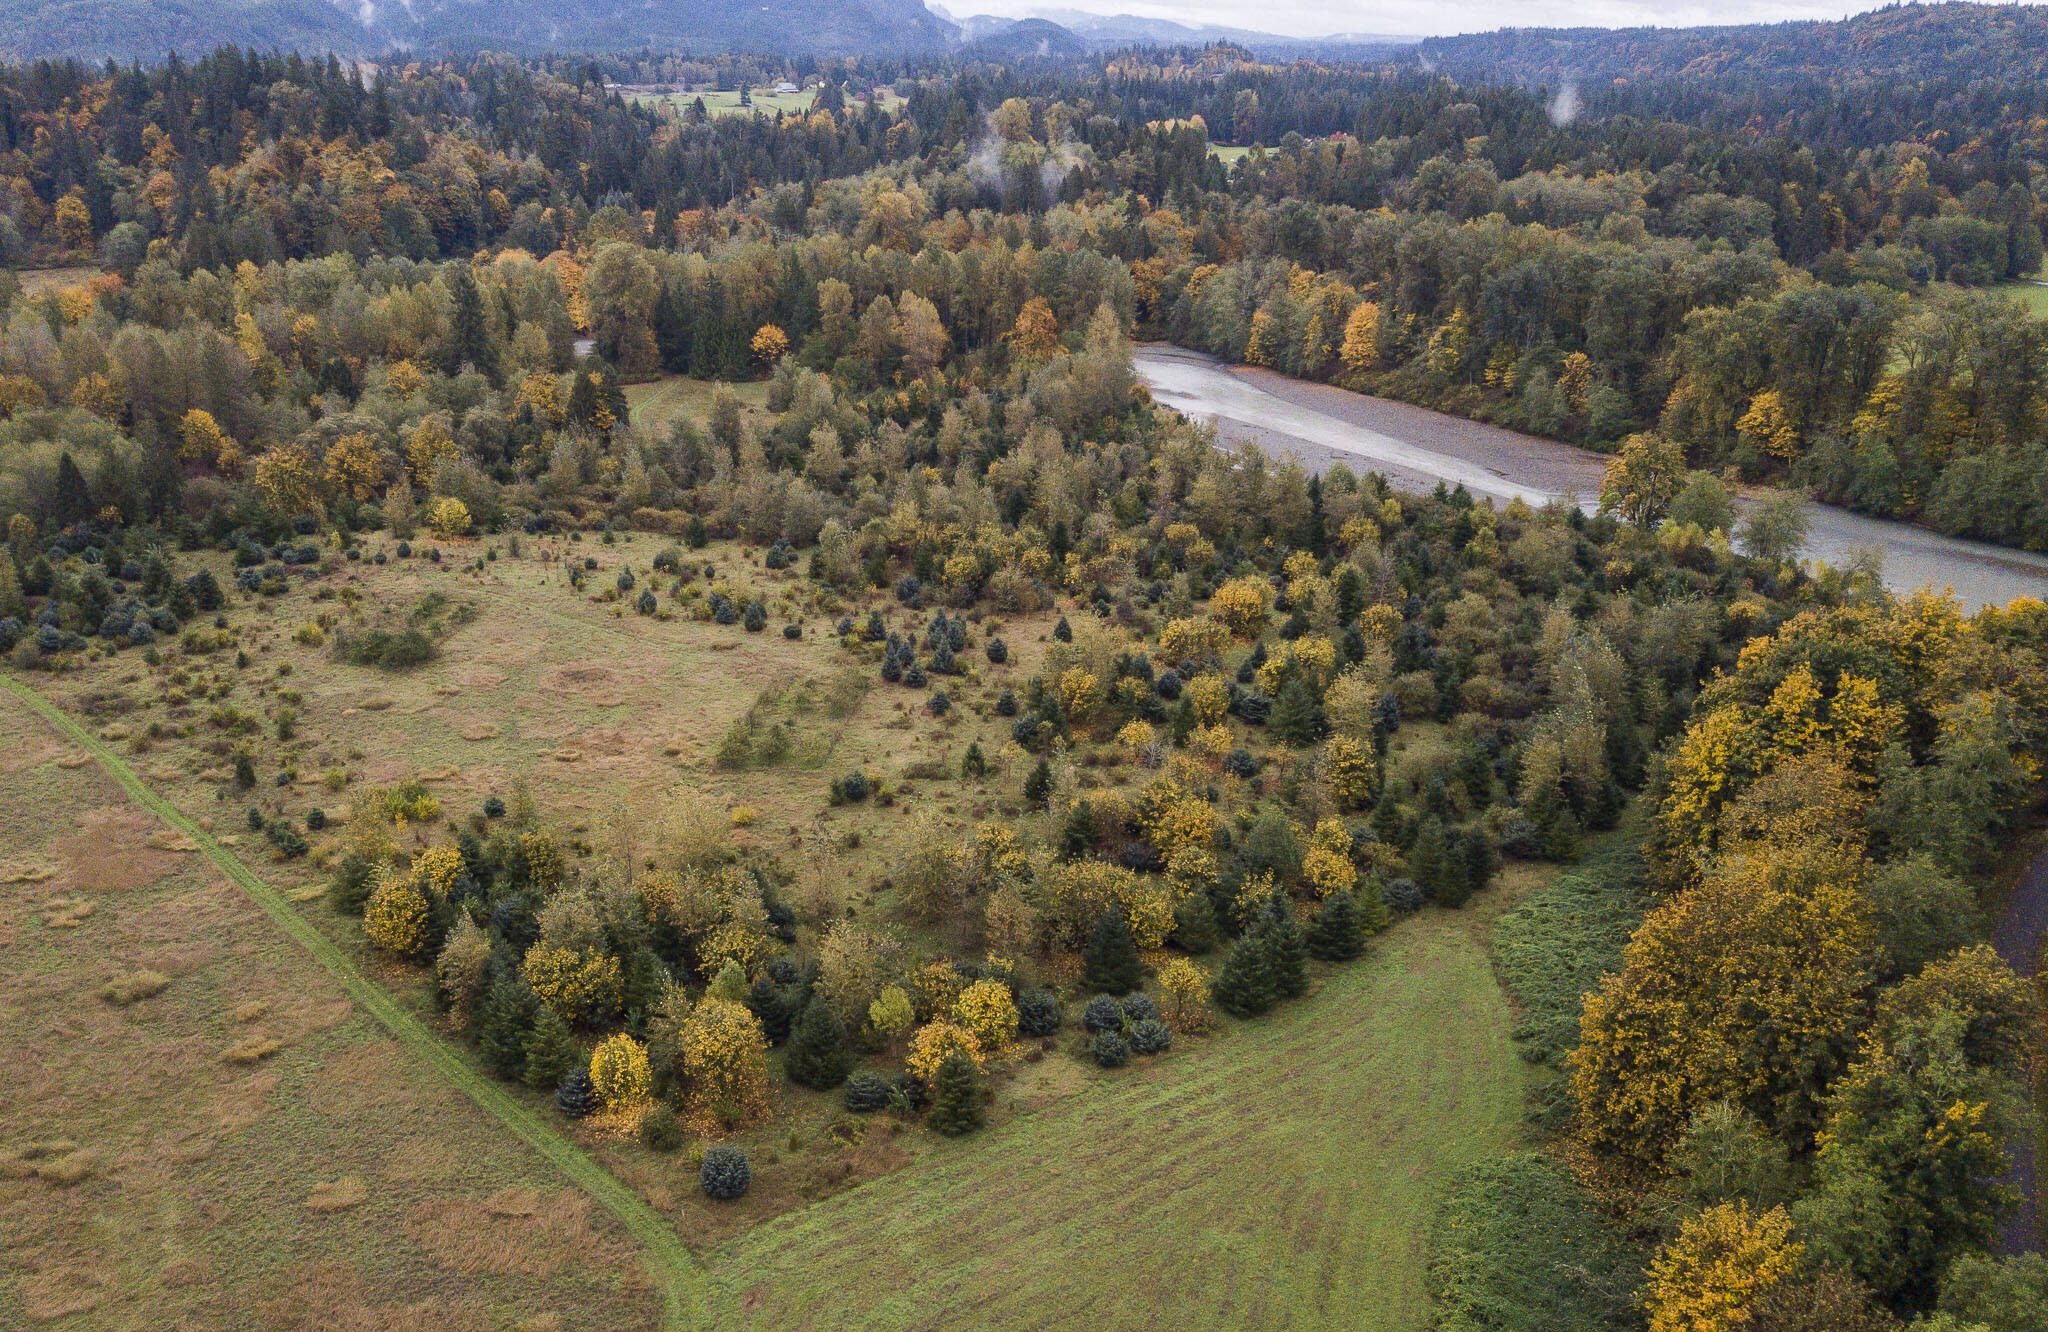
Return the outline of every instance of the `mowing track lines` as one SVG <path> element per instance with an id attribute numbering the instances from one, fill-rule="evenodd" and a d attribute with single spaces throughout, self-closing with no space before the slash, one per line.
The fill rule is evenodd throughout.
<path id="1" fill-rule="evenodd" d="M 394 1037 L 606 1208 L 642 1245 L 648 1267 L 663 1295 L 664 1326 L 677 1329 L 707 1326 L 709 1322 L 703 1273 L 671 1226 L 639 1197 L 568 1139 L 474 1067 L 361 970 L 288 901 L 149 785 L 118 755 L 61 708 L 10 675 L 0 674 L 0 683 L 50 725 L 85 750 L 138 803 L 192 841 L 211 864 L 252 899 L 293 940 L 319 961 L 347 993 Z"/>

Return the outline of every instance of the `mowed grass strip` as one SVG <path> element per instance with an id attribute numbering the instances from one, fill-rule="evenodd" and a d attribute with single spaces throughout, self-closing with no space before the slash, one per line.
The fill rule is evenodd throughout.
<path id="1" fill-rule="evenodd" d="M 0 684 L 97 761 L 138 803 L 190 840 L 219 871 L 251 897 L 282 930 L 331 972 L 351 998 L 400 1042 L 558 1168 L 624 1225 L 643 1249 L 654 1281 L 664 1291 L 665 1321 L 669 1327 L 697 1327 L 705 1324 L 703 1274 L 674 1230 L 641 1199 L 554 1128 L 477 1069 L 372 980 L 285 899 L 203 829 L 157 793 L 117 754 L 68 714 L 13 677 L 0 674 Z"/>
<path id="2" fill-rule="evenodd" d="M 1041 1327 L 1085 1322 L 1097 1329 L 1186 1326 L 1419 1329 L 1428 1325 L 1425 1231 L 1454 1175 L 1516 1141 L 1527 1075 L 1513 1048 L 1511 1016 L 1470 917 L 1433 912 L 1399 925 L 1367 959 L 1336 971 L 1307 999 L 1047 1109 L 946 1147 L 924 1163 L 760 1227 L 713 1252 L 723 1320 L 761 1327 Z"/>

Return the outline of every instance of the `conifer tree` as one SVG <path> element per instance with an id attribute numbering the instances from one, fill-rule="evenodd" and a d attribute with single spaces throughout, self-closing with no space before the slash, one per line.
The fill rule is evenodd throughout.
<path id="1" fill-rule="evenodd" d="M 934 1075 L 928 1121 L 933 1130 L 951 1136 L 963 1135 L 980 1127 L 984 1119 L 981 1075 L 972 1059 L 964 1051 L 956 1050 L 943 1061 Z"/>
<path id="2" fill-rule="evenodd" d="M 1211 999 L 1218 1008 L 1234 1017 L 1247 1018 L 1266 1012 L 1278 1001 L 1278 989 L 1271 966 L 1270 951 L 1261 935 L 1255 929 L 1240 937 L 1227 956 L 1211 988 Z"/>
<path id="3" fill-rule="evenodd" d="M 1110 910 L 1103 914 L 1084 953 L 1084 981 L 1095 992 L 1122 995 L 1137 989 L 1142 980 L 1142 967 L 1137 948 L 1127 922 L 1120 911 Z"/>
<path id="4" fill-rule="evenodd" d="M 538 1010 L 525 1044 L 524 1080 L 529 1087 L 542 1091 L 559 1086 L 568 1070 L 585 1061 L 566 1022 L 550 1007 L 543 1005 Z"/>
<path id="5" fill-rule="evenodd" d="M 1353 960 L 1364 952 L 1366 935 L 1363 921 L 1354 893 L 1346 891 L 1334 894 L 1324 902 L 1306 935 L 1309 954 L 1319 960 L 1333 962 Z"/>
<path id="6" fill-rule="evenodd" d="M 819 996 L 807 1004 L 793 1029 L 787 1049 L 786 1070 L 791 1081 L 818 1090 L 828 1090 L 842 1084 L 855 1063 L 848 1042 L 846 1028 L 834 1005 Z"/>

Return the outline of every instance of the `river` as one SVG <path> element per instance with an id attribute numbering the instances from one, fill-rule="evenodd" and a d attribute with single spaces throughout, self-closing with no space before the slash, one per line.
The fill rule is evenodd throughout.
<path id="1" fill-rule="evenodd" d="M 1135 370 L 1159 403 L 1216 426 L 1223 443 L 1252 442 L 1270 454 L 1293 458 L 1317 472 L 1340 460 L 1359 470 L 1381 471 L 1392 484 L 1411 490 L 1432 488 L 1440 480 L 1501 501 L 1518 497 L 1537 504 L 1568 497 L 1592 506 L 1607 459 L 1601 454 L 1405 404 L 1251 368 L 1229 366 L 1208 356 L 1165 344 L 1143 344 L 1134 353 Z M 1948 587 L 1971 609 L 2025 595 L 2048 597 L 2048 557 L 1945 536 L 1907 524 L 1872 518 L 1831 506 L 1809 503 L 1808 557 L 1837 565 L 1866 550 L 1882 555 L 1885 583 L 1896 592 Z"/>

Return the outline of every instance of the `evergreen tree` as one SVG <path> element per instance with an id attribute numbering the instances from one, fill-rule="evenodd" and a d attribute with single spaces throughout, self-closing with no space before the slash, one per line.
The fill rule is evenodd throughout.
<path id="1" fill-rule="evenodd" d="M 1327 725 L 1322 706 L 1305 680 L 1296 675 L 1282 686 L 1274 703 L 1269 723 L 1275 734 L 1288 743 L 1297 747 L 1311 744 L 1325 732 Z"/>
<path id="2" fill-rule="evenodd" d="M 987 774 L 987 762 L 978 740 L 971 742 L 962 762 L 962 778 L 967 779 L 979 779 Z"/>
<path id="3" fill-rule="evenodd" d="M 792 1082 L 818 1090 L 828 1090 L 842 1084 L 855 1063 L 849 1048 L 846 1029 L 834 1005 L 819 997 L 808 1002 L 794 1027 L 787 1049 L 786 1072 Z"/>
<path id="4" fill-rule="evenodd" d="M 471 365 L 496 385 L 499 379 L 498 361 L 478 289 L 468 265 L 459 262 L 450 266 L 453 271 L 449 282 L 452 304 L 446 369 L 450 375 L 458 373 L 464 364 Z"/>
<path id="5" fill-rule="evenodd" d="M 1442 823 L 1435 816 L 1422 819 L 1409 854 L 1409 876 L 1422 886 L 1430 901 L 1438 901 L 1442 893 L 1449 854 Z"/>
<path id="6" fill-rule="evenodd" d="M 962 1135 L 981 1127 L 984 1117 L 982 1102 L 982 1077 L 972 1059 L 963 1051 L 956 1050 L 943 1061 L 934 1075 L 928 1121 L 935 1131 L 951 1136 Z"/>
<path id="7" fill-rule="evenodd" d="M 1353 892 L 1341 891 L 1326 899 L 1307 933 L 1306 941 L 1309 954 L 1319 960 L 1333 962 L 1353 960 L 1365 952 L 1366 930 L 1363 914 Z"/>
<path id="8" fill-rule="evenodd" d="M 515 1080 L 523 1076 L 527 1057 L 526 1044 L 541 1004 L 529 988 L 509 966 L 498 968 L 498 974 L 488 985 L 478 1009 L 477 1034 L 479 1052 L 487 1066 L 502 1079 Z"/>
<path id="9" fill-rule="evenodd" d="M 69 526 L 91 516 L 94 510 L 91 492 L 70 451 L 66 450 L 60 456 L 54 490 L 51 500 L 53 515 L 60 526 Z"/>
<path id="10" fill-rule="evenodd" d="M 524 1082 L 535 1090 L 545 1090 L 559 1086 L 568 1071 L 583 1062 L 582 1054 L 568 1026 L 552 1008 L 541 1006 L 536 1014 L 525 1044 Z"/>
<path id="11" fill-rule="evenodd" d="M 1213 906 L 1207 894 L 1199 891 L 1191 894 L 1176 906 L 1173 942 L 1190 954 L 1200 955 L 1212 951 L 1221 940 L 1221 932 Z"/>
<path id="12" fill-rule="evenodd" d="M 1218 1008 L 1234 1017 L 1247 1018 L 1266 1012 L 1279 1000 L 1278 987 L 1271 967 L 1270 952 L 1263 939 L 1255 930 L 1240 938 L 1229 952 L 1212 985 L 1211 998 Z"/>
<path id="13" fill-rule="evenodd" d="M 1035 809 L 1042 808 L 1050 796 L 1053 783 L 1052 773 L 1048 761 L 1042 757 L 1027 777 L 1023 789 L 1023 797 L 1027 805 Z"/>
<path id="14" fill-rule="evenodd" d="M 580 1119 L 588 1116 L 598 1108 L 599 1100 L 586 1067 L 578 1065 L 563 1078 L 555 1091 L 555 1102 L 558 1110 L 569 1118 Z"/>
<path id="15" fill-rule="evenodd" d="M 765 974 L 751 985 L 744 1003 L 760 1023 L 765 1037 L 773 1044 L 780 1044 L 790 1036 L 792 1024 L 789 1008 L 782 988 Z"/>
<path id="16" fill-rule="evenodd" d="M 1292 910 L 1283 894 L 1276 893 L 1267 903 L 1256 931 L 1268 953 L 1269 964 L 1278 995 L 1283 998 L 1295 998 L 1306 992 L 1308 980 L 1308 952 Z"/>
<path id="17" fill-rule="evenodd" d="M 1091 990 L 1102 993 L 1122 995 L 1137 989 L 1142 980 L 1142 967 L 1137 948 L 1126 920 L 1119 910 L 1103 912 L 1084 954 L 1084 980 Z"/>

